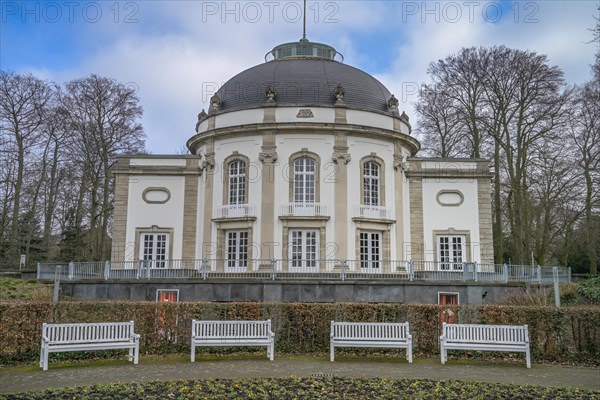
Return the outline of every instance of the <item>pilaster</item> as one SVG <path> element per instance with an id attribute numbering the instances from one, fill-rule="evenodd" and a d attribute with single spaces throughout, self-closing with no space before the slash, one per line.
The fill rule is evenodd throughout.
<path id="1" fill-rule="evenodd" d="M 263 142 L 259 156 L 259 160 L 263 163 L 261 182 L 262 186 L 261 205 L 261 253 L 256 256 L 263 260 L 269 260 L 275 257 L 274 249 L 275 219 L 276 210 L 274 201 L 275 195 L 275 168 L 278 157 L 276 152 L 275 131 L 263 134 Z"/>

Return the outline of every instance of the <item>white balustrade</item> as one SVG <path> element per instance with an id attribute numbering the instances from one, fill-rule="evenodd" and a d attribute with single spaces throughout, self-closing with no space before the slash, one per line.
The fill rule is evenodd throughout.
<path id="1" fill-rule="evenodd" d="M 354 216 L 359 218 L 380 219 L 390 220 L 392 217 L 391 209 L 387 207 L 367 205 L 355 205 L 354 210 Z"/>
<path id="2" fill-rule="evenodd" d="M 326 204 L 320 203 L 287 203 L 281 205 L 280 210 L 280 215 L 285 216 L 328 216 L 329 214 L 328 208 Z"/>
<path id="3" fill-rule="evenodd" d="M 235 205 L 227 205 L 219 206 L 215 207 L 214 218 L 238 218 L 251 217 L 255 216 L 255 208 L 254 204 L 237 204 Z"/>

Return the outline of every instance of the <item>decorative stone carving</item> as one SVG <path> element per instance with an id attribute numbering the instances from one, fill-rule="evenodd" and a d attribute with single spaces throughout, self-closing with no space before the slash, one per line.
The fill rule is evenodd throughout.
<path id="1" fill-rule="evenodd" d="M 221 101 L 220 97 L 216 94 L 215 94 L 211 97 L 210 102 L 210 113 L 214 113 L 220 111 Z"/>
<path id="2" fill-rule="evenodd" d="M 266 149 L 263 145 L 263 152 L 259 153 L 259 160 L 264 164 L 273 164 L 277 161 L 278 157 L 277 152 L 273 149 Z"/>
<path id="3" fill-rule="evenodd" d="M 201 164 L 201 169 L 202 171 L 206 170 L 211 173 L 214 169 L 216 164 L 215 161 L 215 153 L 211 152 L 204 155 L 204 159 Z"/>
<path id="4" fill-rule="evenodd" d="M 344 102 L 345 90 L 343 86 L 340 84 L 338 84 L 336 88 L 334 93 L 335 93 L 336 100 L 335 104 L 337 105 L 345 103 Z"/>
<path id="5" fill-rule="evenodd" d="M 299 118 L 314 118 L 314 115 L 311 109 L 300 109 L 296 117 Z"/>
<path id="6" fill-rule="evenodd" d="M 399 171 L 403 171 L 404 169 L 404 157 L 403 159 L 402 155 L 394 154 L 393 157 L 393 166 L 394 170 Z"/>
<path id="7" fill-rule="evenodd" d="M 265 92 L 265 94 L 267 98 L 267 102 L 269 103 L 273 103 L 275 102 L 275 98 L 277 94 L 272 84 L 270 84 L 267 88 Z"/>
<path id="8" fill-rule="evenodd" d="M 399 103 L 398 99 L 397 99 L 393 94 L 389 100 L 388 99 L 388 104 L 389 110 L 392 114 L 397 115 L 398 115 L 399 111 L 398 109 Z"/>
<path id="9" fill-rule="evenodd" d="M 207 116 L 207 114 L 204 109 L 198 115 L 198 120 L 195 128 L 196 132 L 198 131 L 198 127 Z"/>
<path id="10" fill-rule="evenodd" d="M 351 154 L 343 151 L 339 151 L 335 150 L 332 157 L 332 161 L 336 164 L 338 164 L 343 161 L 344 165 L 348 164 L 351 160 Z"/>
<path id="11" fill-rule="evenodd" d="M 401 115 L 400 114 L 400 118 L 406 121 L 407 122 L 409 122 L 409 118 L 407 114 L 403 111 Z"/>

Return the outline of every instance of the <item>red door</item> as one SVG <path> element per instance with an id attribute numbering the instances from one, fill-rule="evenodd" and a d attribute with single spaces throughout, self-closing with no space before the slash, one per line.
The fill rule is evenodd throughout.
<path id="1" fill-rule="evenodd" d="M 438 293 L 438 304 L 443 306 L 447 306 L 458 305 L 458 293 Z M 457 323 L 457 314 L 453 307 L 442 307 L 440 321 L 442 324 L 443 322 L 450 323 Z"/>

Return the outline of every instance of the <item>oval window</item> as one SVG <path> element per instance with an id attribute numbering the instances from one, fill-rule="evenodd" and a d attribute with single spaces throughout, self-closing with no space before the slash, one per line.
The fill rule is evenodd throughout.
<path id="1" fill-rule="evenodd" d="M 144 190 L 142 196 L 144 201 L 149 204 L 163 204 L 168 202 L 171 196 L 170 191 L 166 188 L 148 188 Z"/>
<path id="2" fill-rule="evenodd" d="M 437 201 L 440 205 L 445 206 L 458 206 L 462 204 L 464 200 L 464 196 L 463 196 L 462 192 L 455 190 L 442 190 L 437 195 Z"/>

